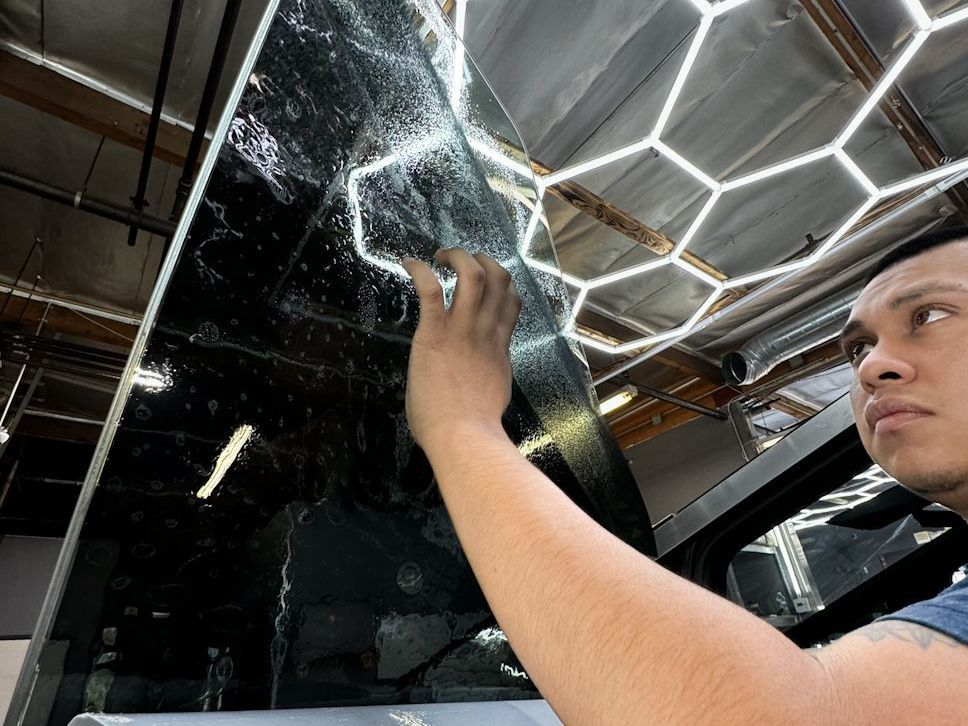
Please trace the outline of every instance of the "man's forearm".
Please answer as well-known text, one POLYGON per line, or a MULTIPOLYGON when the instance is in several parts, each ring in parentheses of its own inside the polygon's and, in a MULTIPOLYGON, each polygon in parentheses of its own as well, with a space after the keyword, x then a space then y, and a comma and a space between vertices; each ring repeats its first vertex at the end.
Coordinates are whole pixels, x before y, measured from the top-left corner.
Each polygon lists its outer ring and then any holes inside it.
POLYGON ((598 526, 520 454, 500 429, 454 431, 427 451, 459 537, 489 603, 515 651, 546 698, 567 724, 657 723, 662 724, 799 723, 826 722, 835 708, 824 667, 749 613, 663 569, 598 526))

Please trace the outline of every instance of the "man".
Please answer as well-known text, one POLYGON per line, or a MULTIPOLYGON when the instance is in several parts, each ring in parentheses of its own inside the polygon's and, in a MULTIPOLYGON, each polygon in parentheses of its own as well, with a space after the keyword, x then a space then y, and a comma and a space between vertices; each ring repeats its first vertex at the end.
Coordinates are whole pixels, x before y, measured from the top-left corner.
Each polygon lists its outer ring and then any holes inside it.
MULTIPOLYGON (((542 694, 565 724, 765 724, 968 724, 968 587, 958 586, 929 604, 917 605, 852 633, 820 651, 808 653, 745 610, 663 569, 598 526, 520 454, 502 429, 501 416, 510 399, 511 371, 507 346, 521 306, 508 274, 490 258, 453 249, 438 252, 436 260, 458 272, 456 296, 448 311, 431 267, 413 260, 404 261, 421 301, 421 318, 412 347, 406 407, 413 435, 428 455, 465 552, 501 627, 542 694)), ((886 258, 860 296, 844 332, 843 347, 855 370, 851 399, 862 441, 874 460, 911 490, 968 515, 968 244, 968 228, 912 242, 886 258)))

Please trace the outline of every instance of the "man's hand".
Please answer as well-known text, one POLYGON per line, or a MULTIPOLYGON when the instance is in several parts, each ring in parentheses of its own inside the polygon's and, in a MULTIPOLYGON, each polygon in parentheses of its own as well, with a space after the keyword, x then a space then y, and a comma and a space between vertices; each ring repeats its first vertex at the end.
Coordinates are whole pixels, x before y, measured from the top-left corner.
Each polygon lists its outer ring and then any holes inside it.
POLYGON ((456 270, 457 284, 451 308, 445 310, 443 291, 430 266, 409 258, 402 264, 412 278, 420 301, 420 321, 413 340, 406 393, 406 413, 414 438, 432 460, 436 450, 448 447, 448 439, 464 432, 502 431, 501 417, 510 402, 512 377, 509 353, 510 340, 522 305, 509 273, 485 254, 472 255, 462 249, 439 250, 435 256, 437 262, 456 270))

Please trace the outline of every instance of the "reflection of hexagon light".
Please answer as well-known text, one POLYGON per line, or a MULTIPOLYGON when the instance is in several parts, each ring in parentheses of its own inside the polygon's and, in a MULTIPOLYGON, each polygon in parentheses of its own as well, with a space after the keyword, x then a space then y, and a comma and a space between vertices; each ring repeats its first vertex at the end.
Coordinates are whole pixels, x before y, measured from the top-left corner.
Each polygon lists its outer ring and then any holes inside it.
MULTIPOLYGON (((624 353, 688 334, 725 289, 738 287, 810 266, 821 258, 880 200, 923 185, 943 180, 968 169, 968 157, 879 189, 844 151, 846 144, 932 33, 968 20, 968 6, 931 20, 919 0, 900 0, 919 28, 893 65, 882 76, 844 128, 830 144, 740 177, 718 182, 665 144, 661 136, 714 19, 749 0, 688 0, 702 14, 689 48, 653 129, 642 139, 606 154, 538 178, 539 193, 549 186, 578 176, 618 160, 650 149, 663 156, 711 190, 711 194, 683 237, 669 254, 649 262, 587 280, 581 280, 566 274, 560 275, 566 283, 578 289, 567 333, 592 348, 615 354, 624 353), (682 259, 682 255, 723 193, 831 157, 835 158, 863 189, 867 197, 825 241, 821 246, 807 257, 720 282, 702 270, 682 259), (618 345, 609 345, 574 331, 574 322, 590 290, 640 275, 672 263, 711 286, 712 292, 689 319, 679 327, 618 345)), ((522 254, 526 252, 542 211, 538 203, 521 246, 522 254)), ((524 256, 530 266, 549 272, 548 266, 524 256)))

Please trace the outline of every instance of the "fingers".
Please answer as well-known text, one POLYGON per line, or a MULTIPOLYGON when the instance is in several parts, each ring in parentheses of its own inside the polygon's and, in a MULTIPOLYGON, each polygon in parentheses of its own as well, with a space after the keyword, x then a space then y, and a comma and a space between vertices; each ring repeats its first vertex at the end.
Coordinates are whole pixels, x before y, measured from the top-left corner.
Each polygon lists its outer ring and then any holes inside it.
POLYGON ((459 323, 471 325, 479 316, 480 304, 484 294, 487 278, 485 270, 471 254, 460 248, 438 250, 435 256, 436 261, 453 269, 457 274, 457 282, 453 301, 450 308, 451 317, 456 318, 459 323))
POLYGON ((521 311, 522 303, 515 287, 511 285, 503 300, 497 326, 501 344, 506 348, 510 348, 511 338, 521 311))
POLYGON ((429 265, 411 258, 404 258, 401 264, 411 277, 420 302, 420 323, 439 324, 444 323, 446 312, 444 306, 444 297, 442 288, 436 276, 429 265))
POLYGON ((448 314, 443 307, 443 292, 431 268, 427 265, 408 258, 403 263, 406 270, 410 273, 421 300, 421 319, 428 315, 448 316, 460 325, 492 333, 505 348, 510 345, 510 340, 521 310, 521 302, 508 271, 486 254, 480 253, 473 255, 460 248, 440 250, 434 255, 437 262, 452 268, 457 272, 457 283, 453 301, 448 314))
POLYGON ((485 290, 481 302, 481 316, 488 320, 499 318, 512 281, 510 273, 486 254, 479 253, 472 255, 485 272, 486 278, 485 290))

